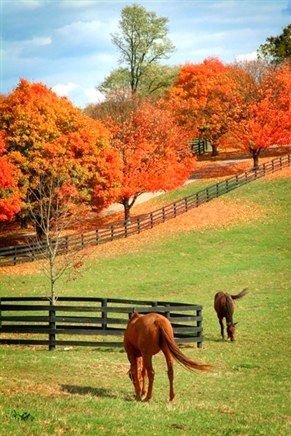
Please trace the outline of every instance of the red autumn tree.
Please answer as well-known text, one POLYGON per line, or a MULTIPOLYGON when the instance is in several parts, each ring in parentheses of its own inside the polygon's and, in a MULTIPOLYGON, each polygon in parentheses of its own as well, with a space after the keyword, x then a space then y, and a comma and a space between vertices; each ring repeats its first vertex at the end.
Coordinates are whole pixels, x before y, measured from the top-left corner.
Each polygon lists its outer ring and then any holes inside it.
POLYGON ((234 66, 227 66, 217 59, 210 58, 199 64, 188 64, 182 67, 178 78, 170 91, 168 99, 168 105, 174 112, 180 124, 192 133, 192 137, 202 137, 210 141, 213 156, 218 154, 218 148, 221 138, 228 132, 229 128, 233 121, 240 118, 250 94, 254 85, 254 80, 245 72, 234 66))
POLYGON ((9 160, 5 154, 6 150, 5 151, 4 133, 0 131, 0 222, 4 222, 11 221, 14 217, 16 213, 18 213, 21 207, 21 195, 19 190, 17 186, 18 177, 17 170, 9 160))
MULTIPOLYGON (((105 199, 102 203, 107 204, 113 199, 114 190, 111 190, 111 174, 117 161, 114 150, 110 147, 109 138, 109 133, 101 122, 93 120, 85 115, 65 98, 61 98, 44 85, 39 83, 30 83, 25 80, 21 80, 17 88, 0 102, 0 128, 5 132, 6 138, 7 151, 9 158, 19 169, 21 173, 19 185, 25 195, 25 203, 31 202, 33 190, 37 188, 40 175, 51 176, 62 184, 71 185, 77 189, 79 201, 90 203, 94 187, 98 182, 102 184, 105 199)), ((27 208, 22 207, 22 215, 27 217, 27 208)))
POLYGON ((237 123, 233 131, 233 134, 237 141, 237 143, 243 150, 251 153, 253 160, 254 169, 258 169, 259 157, 263 151, 273 145, 285 145, 290 144, 291 138, 291 117, 290 108, 291 80, 289 66, 286 64, 268 72, 259 85, 257 91, 256 98, 247 108, 244 115, 244 119, 237 123))
MULTIPOLYGON (((125 219, 126 223, 130 217, 130 211, 136 200, 142 193, 163 190, 170 190, 182 185, 189 176, 195 162, 191 154, 188 144, 189 137, 185 130, 177 126, 173 118, 169 112, 147 102, 144 102, 130 112, 125 120, 120 117, 114 120, 112 118, 107 120, 107 124, 112 133, 112 143, 114 148, 118 152, 122 167, 121 177, 116 184, 120 186, 116 200, 124 206, 125 219)), ((96 185, 95 194, 96 202, 99 202, 100 185, 96 185)))

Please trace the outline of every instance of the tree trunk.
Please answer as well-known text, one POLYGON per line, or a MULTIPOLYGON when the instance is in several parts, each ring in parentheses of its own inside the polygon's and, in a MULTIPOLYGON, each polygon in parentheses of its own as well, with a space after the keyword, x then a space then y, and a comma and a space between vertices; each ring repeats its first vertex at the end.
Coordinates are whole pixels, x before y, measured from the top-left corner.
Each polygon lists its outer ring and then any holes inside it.
POLYGON ((218 149, 218 145, 215 143, 211 143, 212 151, 212 156, 217 156, 219 154, 218 149))
POLYGON ((23 217, 19 217, 19 220, 21 229, 27 229, 30 221, 29 218, 30 217, 25 216, 23 217))
POLYGON ((42 240, 44 238, 45 234, 44 230, 43 229, 39 223, 38 224, 38 219, 35 223, 35 227, 36 235, 38 240, 42 240))
POLYGON ((124 220, 125 224, 130 224, 130 211, 131 207, 129 203, 129 199, 125 199, 124 201, 123 199, 124 213, 124 220))
POLYGON ((251 150, 253 161, 253 169, 254 171, 259 169, 259 161, 260 149, 256 150, 251 150))

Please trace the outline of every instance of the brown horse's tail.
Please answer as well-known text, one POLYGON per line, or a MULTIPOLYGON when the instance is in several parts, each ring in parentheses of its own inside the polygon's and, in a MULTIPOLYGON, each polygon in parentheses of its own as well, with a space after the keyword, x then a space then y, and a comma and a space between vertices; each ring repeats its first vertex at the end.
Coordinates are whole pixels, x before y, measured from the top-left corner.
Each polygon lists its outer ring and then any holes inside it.
POLYGON ((242 291, 235 295, 231 295, 231 298, 234 299, 239 299, 245 296, 248 292, 247 288, 243 289, 242 291))
POLYGON ((206 364, 202 364, 196 361, 191 359, 184 355, 176 343, 173 337, 171 337, 163 325, 159 322, 159 326, 162 338, 162 343, 167 346, 173 358, 182 366, 187 369, 194 370, 194 369, 204 371, 209 371, 211 368, 211 366, 206 364))

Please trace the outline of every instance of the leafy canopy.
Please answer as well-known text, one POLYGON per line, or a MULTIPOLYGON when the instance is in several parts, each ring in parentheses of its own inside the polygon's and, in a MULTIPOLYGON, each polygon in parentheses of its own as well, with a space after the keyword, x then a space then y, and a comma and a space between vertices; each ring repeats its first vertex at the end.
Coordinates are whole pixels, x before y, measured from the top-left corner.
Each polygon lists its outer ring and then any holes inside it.
POLYGON ((259 58, 261 58, 272 64, 278 64, 282 62, 287 59, 291 59, 291 23, 285 27, 280 35, 276 36, 272 36, 268 37, 265 43, 261 45, 257 51, 259 58))
POLYGON ((138 90, 141 78, 145 73, 146 68, 153 64, 158 63, 161 59, 165 59, 175 48, 167 36, 168 30, 167 25, 168 19, 164 17, 159 17, 153 12, 148 11, 143 7, 136 4, 124 7, 121 13, 121 18, 119 24, 119 33, 113 34, 111 39, 120 52, 120 62, 125 64, 130 76, 130 87, 133 94, 138 90))
MULTIPOLYGON (((160 108, 156 105, 144 101, 139 105, 131 108, 131 112, 127 114, 126 120, 118 118, 107 118, 107 125, 111 132, 113 146, 118 153, 121 165, 119 188, 116 199, 125 206, 125 212, 129 210, 139 195, 145 192, 152 192, 160 190, 170 190, 182 185, 188 177, 195 163, 188 145, 189 136, 181 127, 177 126, 173 117, 169 111, 160 108)), ((98 201, 100 185, 97 185, 95 191, 96 197, 98 201)), ((125 219, 129 218, 125 214, 125 219)))
POLYGON ((170 91, 167 103, 168 107, 174 112, 179 123, 192 133, 192 137, 202 136, 211 141, 212 147, 217 147, 221 139, 228 131, 233 121, 241 117, 244 107, 252 91, 254 85, 253 80, 249 75, 237 67, 224 65, 221 61, 215 58, 209 58, 200 64, 186 64, 180 70, 179 76, 170 91))
MULTIPOLYGON (((80 201, 90 202, 96 183, 100 183, 108 189, 106 196, 109 202, 110 193, 110 172, 114 170, 114 165, 116 161, 114 157, 115 151, 110 147, 108 131, 101 122, 89 118, 76 108, 65 98, 60 98, 42 83, 31 83, 25 80, 21 80, 18 86, 5 98, 0 103, 0 128, 4 131, 6 149, 10 162, 14 164, 19 171, 18 186, 22 191, 26 203, 31 202, 31 193, 37 188, 40 176, 44 175, 56 178, 63 184, 70 185, 76 189, 80 201), (109 161, 113 168, 111 170, 109 161)), ((22 212, 26 214, 25 206, 22 212)))

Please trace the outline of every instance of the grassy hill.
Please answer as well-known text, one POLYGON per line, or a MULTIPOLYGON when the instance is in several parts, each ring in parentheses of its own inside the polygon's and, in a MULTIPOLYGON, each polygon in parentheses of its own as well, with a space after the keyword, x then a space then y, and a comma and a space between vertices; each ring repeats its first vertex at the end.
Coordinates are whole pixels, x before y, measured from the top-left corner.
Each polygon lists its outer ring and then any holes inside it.
MULTIPOLYGON (((126 355, 119 349, 58 349, 52 353, 40 348, 0 347, 1 376, 0 391, 0 434, 38 435, 67 433, 71 435, 126 434, 188 435, 195 433, 206 435, 258 434, 279 435, 290 434, 290 408, 288 398, 290 390, 290 368, 287 352, 290 341, 290 309, 289 242, 290 190, 290 179, 270 177, 243 187, 223 197, 223 203, 218 199, 195 210, 192 220, 209 219, 211 226, 180 226, 182 217, 160 226, 162 229, 145 232, 141 244, 137 242, 137 237, 122 241, 114 246, 118 254, 109 246, 95 249, 74 281, 62 280, 58 286, 60 295, 83 295, 157 299, 198 303, 204 305, 204 343, 202 351, 191 346, 183 347, 185 354, 196 359, 212 364, 214 369, 210 374, 193 374, 175 365, 175 384, 176 398, 173 404, 168 403, 168 384, 165 363, 162 354, 153 358, 156 375, 153 399, 149 404, 137 403, 133 400, 133 389, 126 374, 128 367, 126 355), (221 342, 218 323, 213 308, 213 296, 219 288, 234 293, 245 287, 249 287, 249 294, 236 304, 237 342, 221 342), (234 215, 233 221, 228 218, 236 206, 249 205, 242 209, 248 216, 234 215)), ((15 295, 46 295, 47 284, 37 263, 1 271, 0 296, 15 295)), ((153 200, 156 204, 165 200, 160 197, 153 200)))

